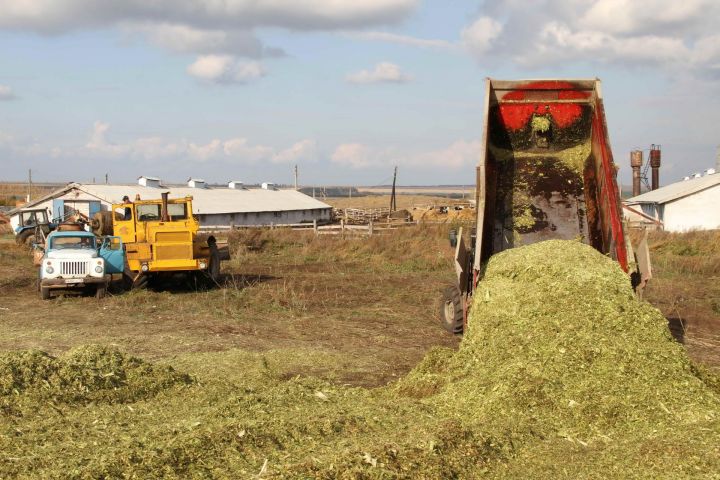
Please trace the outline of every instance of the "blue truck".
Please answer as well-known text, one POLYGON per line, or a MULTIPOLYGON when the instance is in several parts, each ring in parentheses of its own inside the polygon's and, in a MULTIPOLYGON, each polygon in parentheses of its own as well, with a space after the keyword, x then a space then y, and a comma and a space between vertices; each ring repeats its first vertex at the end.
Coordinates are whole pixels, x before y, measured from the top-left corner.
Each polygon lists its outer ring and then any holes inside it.
POLYGON ((91 290, 98 299, 104 297, 113 273, 123 273, 125 261, 125 253, 121 239, 115 236, 97 237, 90 232, 82 231, 54 231, 48 234, 43 255, 40 264, 38 288, 41 299, 45 300, 51 298, 51 294, 56 291, 79 290, 91 290))

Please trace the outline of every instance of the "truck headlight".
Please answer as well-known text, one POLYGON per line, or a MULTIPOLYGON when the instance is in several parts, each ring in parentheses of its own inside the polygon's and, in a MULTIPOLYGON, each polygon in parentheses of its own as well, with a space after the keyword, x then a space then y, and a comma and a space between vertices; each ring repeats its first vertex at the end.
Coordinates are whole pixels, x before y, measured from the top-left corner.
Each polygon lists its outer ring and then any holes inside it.
POLYGON ((142 272, 146 272, 150 269, 149 268, 147 264, 142 264, 141 266, 141 270, 142 272))
POLYGON ((51 266, 47 266, 45 270, 47 272, 45 273, 52 274, 54 272, 54 268, 51 266))
POLYGON ((199 268, 201 269, 205 269, 207 266, 205 262, 204 261, 200 261, 199 264, 199 268))
POLYGON ((100 265, 99 265, 95 267, 95 271, 98 273, 102 273, 103 271, 103 267, 100 265))

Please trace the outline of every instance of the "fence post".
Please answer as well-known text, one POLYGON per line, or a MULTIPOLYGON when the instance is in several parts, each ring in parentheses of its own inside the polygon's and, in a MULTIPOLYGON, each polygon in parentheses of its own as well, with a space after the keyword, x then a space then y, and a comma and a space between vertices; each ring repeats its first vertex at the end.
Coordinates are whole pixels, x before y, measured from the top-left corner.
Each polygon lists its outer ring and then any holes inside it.
POLYGON ((373 234, 373 222, 371 219, 368 226, 368 231, 370 236, 374 235, 373 234))
POLYGON ((318 224, 317 219, 313 219, 313 228, 315 235, 318 235, 318 224))
POLYGON ((341 234, 344 235, 345 227, 345 223, 344 219, 341 219, 340 222, 341 230, 341 234))

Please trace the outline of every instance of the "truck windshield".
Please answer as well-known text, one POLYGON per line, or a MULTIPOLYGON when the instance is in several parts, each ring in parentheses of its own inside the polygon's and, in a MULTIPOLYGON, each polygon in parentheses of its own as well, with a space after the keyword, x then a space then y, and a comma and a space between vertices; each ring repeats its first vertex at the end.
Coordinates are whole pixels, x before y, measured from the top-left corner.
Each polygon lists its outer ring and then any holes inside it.
POLYGON ((64 236, 62 237, 56 237, 52 239, 50 247, 52 249, 95 249, 96 245, 95 238, 90 236, 64 236))

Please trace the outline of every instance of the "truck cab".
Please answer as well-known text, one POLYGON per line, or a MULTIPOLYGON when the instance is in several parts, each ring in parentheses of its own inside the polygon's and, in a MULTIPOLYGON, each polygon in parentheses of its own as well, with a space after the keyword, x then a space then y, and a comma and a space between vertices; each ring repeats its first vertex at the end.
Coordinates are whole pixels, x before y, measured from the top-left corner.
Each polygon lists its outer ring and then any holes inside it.
POLYGON ((103 298, 114 273, 122 273, 124 263, 124 252, 121 239, 117 237, 110 237, 98 238, 90 232, 80 231, 54 231, 48 235, 43 256, 40 263, 39 280, 40 298, 49 299, 53 291, 81 290, 92 289, 97 298, 103 298))

